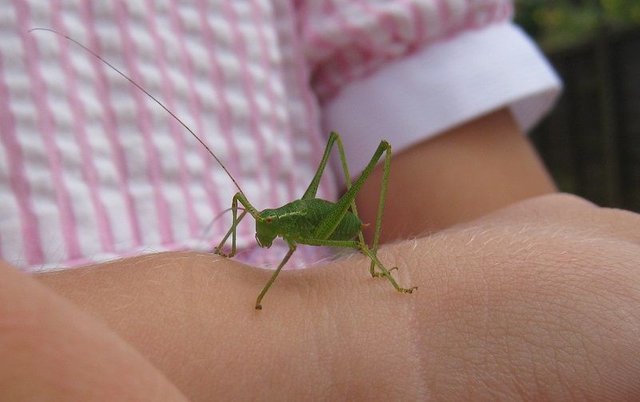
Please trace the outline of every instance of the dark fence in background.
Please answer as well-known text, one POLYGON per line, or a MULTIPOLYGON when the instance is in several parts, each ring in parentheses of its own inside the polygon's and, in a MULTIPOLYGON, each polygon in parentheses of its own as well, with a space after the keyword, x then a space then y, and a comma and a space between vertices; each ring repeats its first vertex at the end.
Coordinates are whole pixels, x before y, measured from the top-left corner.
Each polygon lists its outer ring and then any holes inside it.
POLYGON ((622 34, 602 34, 591 43, 549 55, 550 59, 564 81, 565 91, 555 109, 532 133, 532 139, 562 190, 580 195, 601 205, 640 211, 640 29, 622 34))

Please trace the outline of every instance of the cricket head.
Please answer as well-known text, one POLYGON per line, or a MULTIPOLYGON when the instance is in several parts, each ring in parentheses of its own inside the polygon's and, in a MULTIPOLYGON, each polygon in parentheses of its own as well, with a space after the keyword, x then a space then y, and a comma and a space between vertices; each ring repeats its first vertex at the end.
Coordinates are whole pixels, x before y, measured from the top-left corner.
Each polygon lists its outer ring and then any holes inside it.
POLYGON ((256 240, 259 246, 264 248, 268 248, 272 246, 273 241, 277 236, 276 224, 277 220, 277 216, 270 210, 265 210, 260 213, 260 217, 256 219, 256 240))

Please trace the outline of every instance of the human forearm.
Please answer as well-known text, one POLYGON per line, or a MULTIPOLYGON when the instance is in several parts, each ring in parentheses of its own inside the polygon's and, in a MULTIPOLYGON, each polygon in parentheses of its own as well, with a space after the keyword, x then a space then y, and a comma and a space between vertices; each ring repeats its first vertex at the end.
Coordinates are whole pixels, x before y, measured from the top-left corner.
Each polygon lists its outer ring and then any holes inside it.
MULTIPOLYGON (((508 110, 504 109, 476 119, 394 155, 392 163, 382 237, 387 240, 404 239, 429 233, 477 218, 488 213, 522 200, 556 191, 554 184, 526 136, 522 133, 508 110)), ((361 191, 358 201, 359 211, 365 222, 374 223, 381 173, 379 168, 367 182, 361 191)))

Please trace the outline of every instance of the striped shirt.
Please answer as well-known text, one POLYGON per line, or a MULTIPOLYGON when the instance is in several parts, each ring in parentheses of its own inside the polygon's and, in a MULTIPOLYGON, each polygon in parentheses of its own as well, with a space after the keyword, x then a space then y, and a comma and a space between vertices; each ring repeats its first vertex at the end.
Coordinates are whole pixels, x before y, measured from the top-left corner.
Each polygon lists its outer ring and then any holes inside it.
MULTIPOLYGON (((511 23, 512 3, 505 0, 292 1, 288 0, 158 0, 97 2, 86 0, 8 0, 0 11, 0 258, 30 271, 53 269, 164 250, 211 249, 227 230, 230 218, 210 221, 228 207, 237 188, 208 152, 160 107, 94 57, 61 36, 29 28, 52 28, 84 43, 152 93, 199 135, 223 162, 257 209, 276 207, 301 196, 313 176, 329 130, 341 131, 355 172, 362 167, 381 138, 388 138, 397 150, 498 107, 509 106, 525 129, 535 123, 553 102, 560 86, 556 77, 532 44, 511 23)), ((253 227, 247 218, 239 228, 238 244, 246 261, 256 263, 253 227)), ((334 200, 339 184, 339 174, 328 169, 317 196, 334 200)), ((283 253, 276 248, 262 263, 277 261, 283 253)), ((319 256, 302 251, 298 266, 319 256)))

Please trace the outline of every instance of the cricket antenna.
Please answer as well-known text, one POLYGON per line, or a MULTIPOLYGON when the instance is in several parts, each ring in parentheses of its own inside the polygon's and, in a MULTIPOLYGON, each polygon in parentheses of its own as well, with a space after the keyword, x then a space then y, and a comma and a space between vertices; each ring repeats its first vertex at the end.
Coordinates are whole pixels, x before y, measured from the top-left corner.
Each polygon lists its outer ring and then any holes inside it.
POLYGON ((145 94, 171 116, 195 138, 213 157, 222 168, 234 184, 240 193, 244 194, 241 188, 229 171, 219 158, 215 155, 208 145, 197 136, 194 131, 187 126, 177 115, 170 110, 161 102, 143 87, 94 51, 89 48, 80 42, 62 33, 50 28, 32 28, 27 32, 31 33, 35 31, 45 31, 50 32, 65 38, 81 48, 102 62, 129 82, 145 94))

